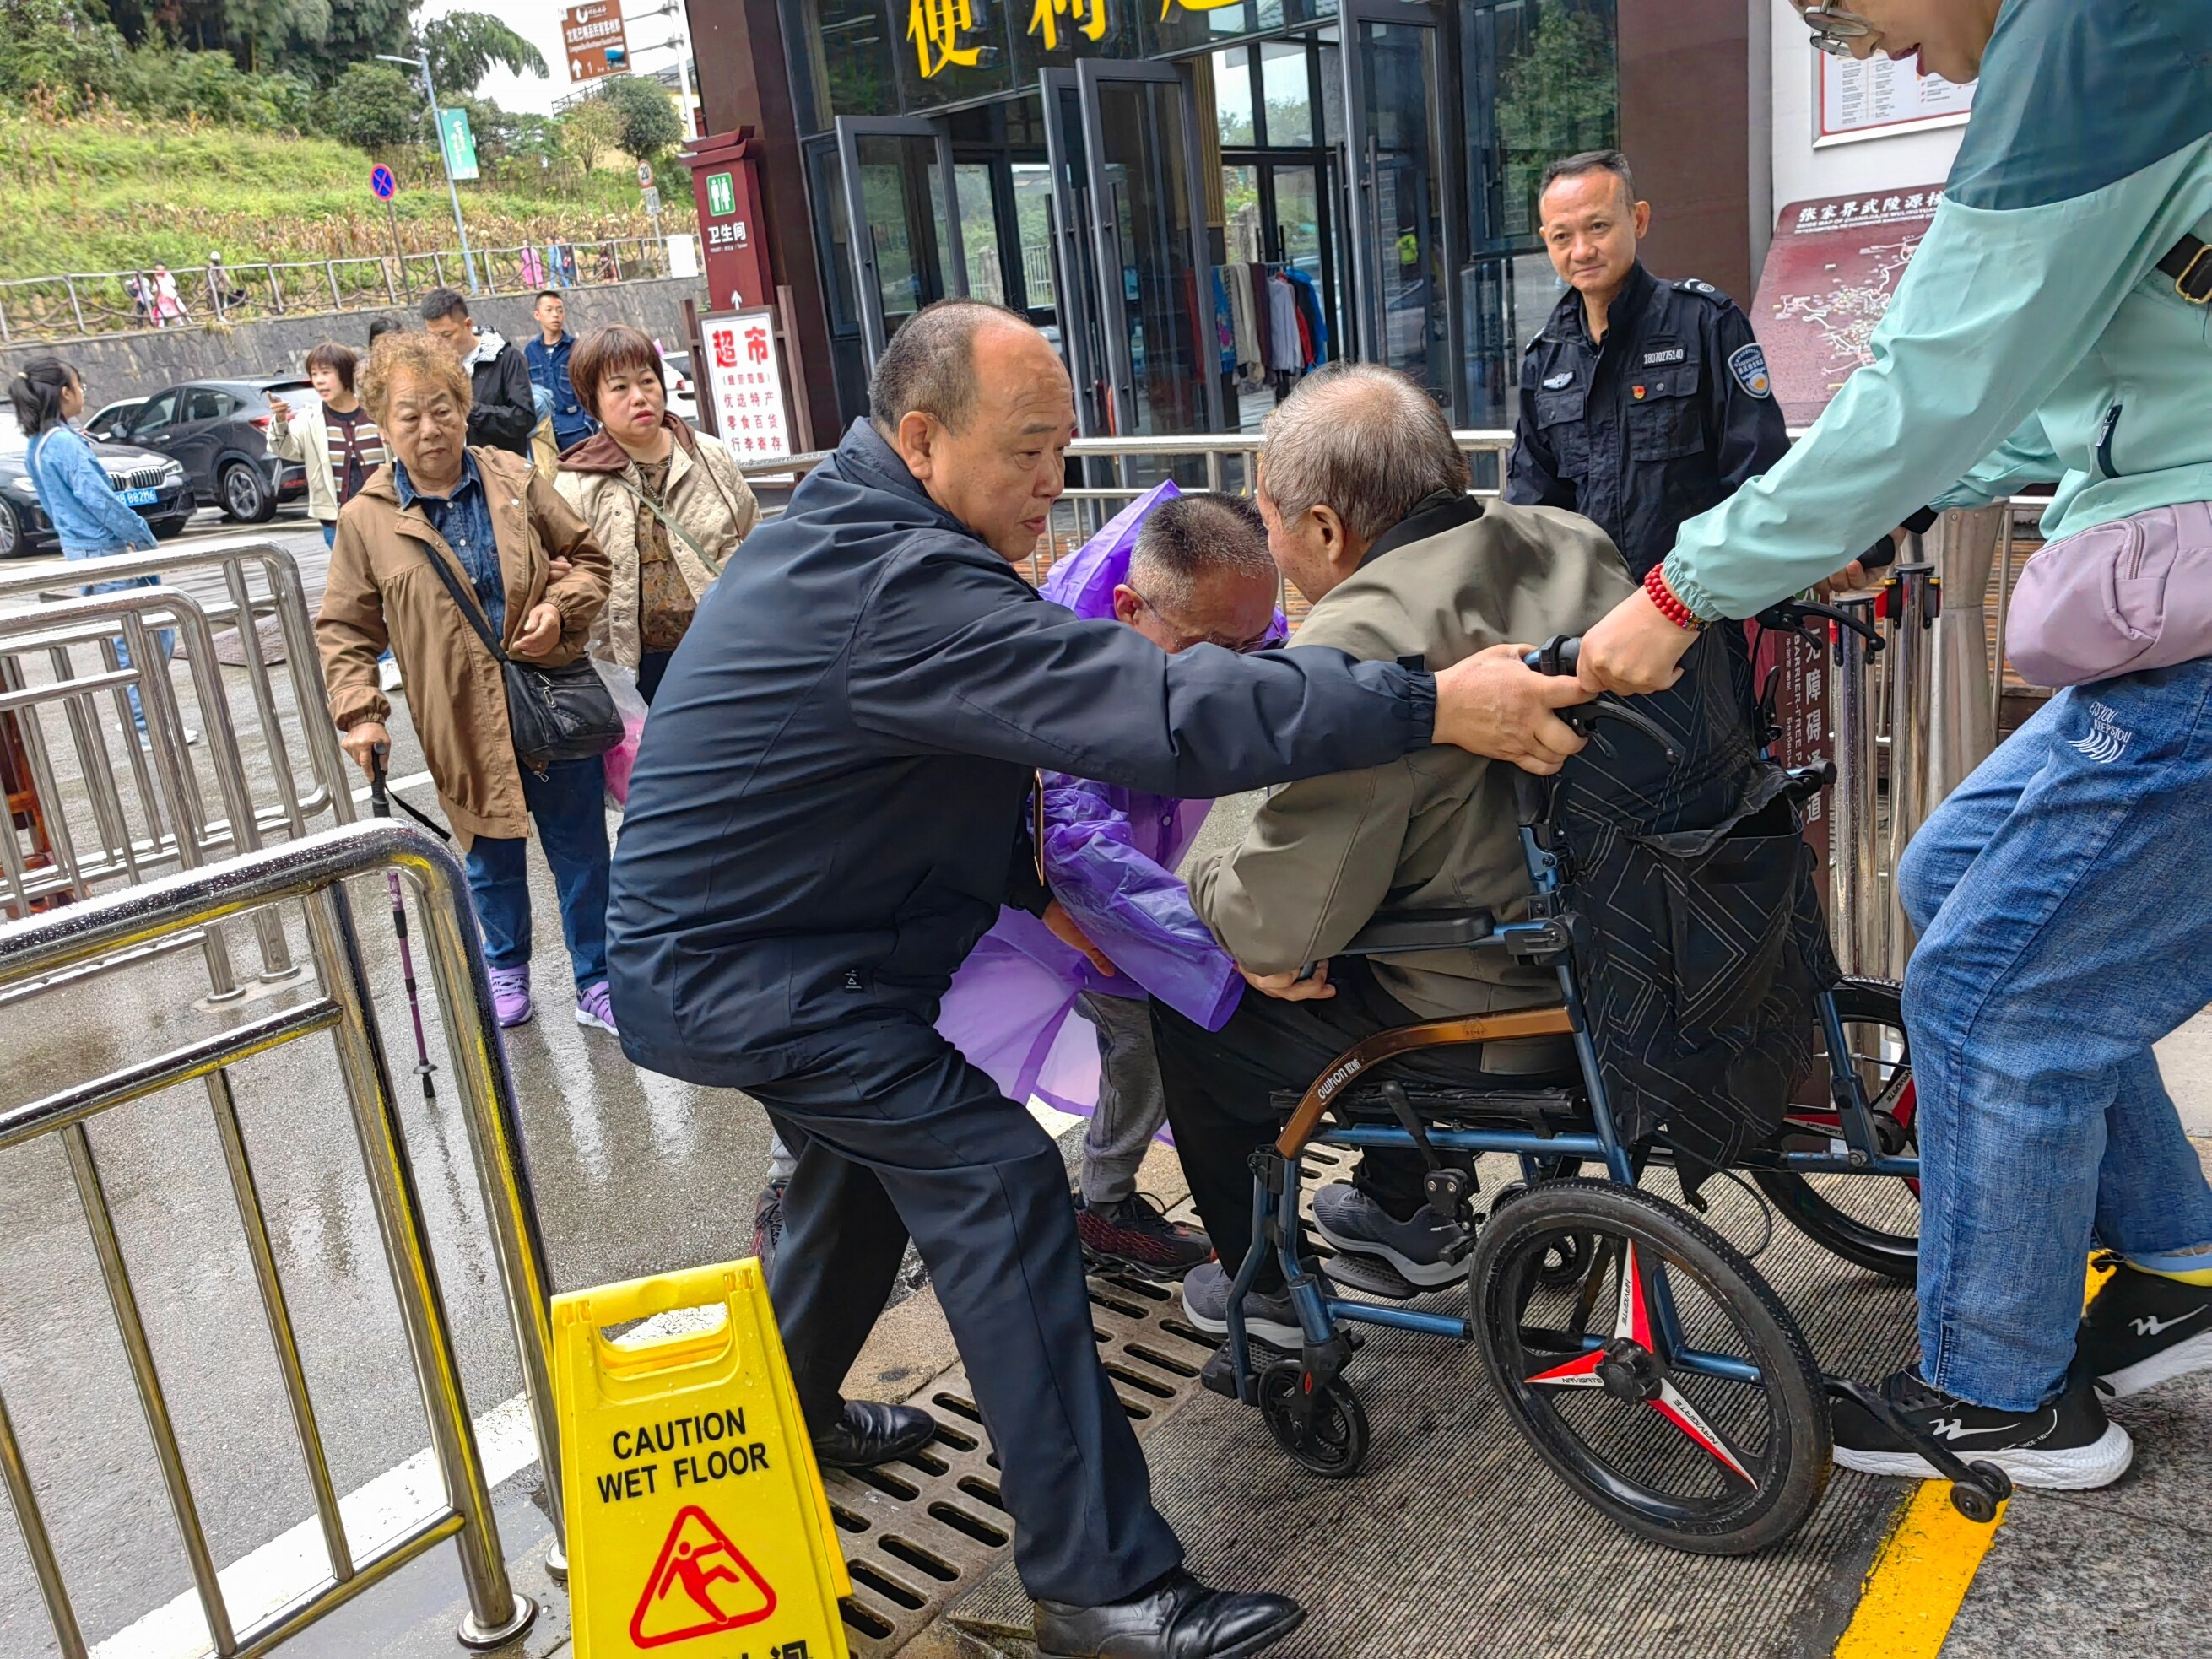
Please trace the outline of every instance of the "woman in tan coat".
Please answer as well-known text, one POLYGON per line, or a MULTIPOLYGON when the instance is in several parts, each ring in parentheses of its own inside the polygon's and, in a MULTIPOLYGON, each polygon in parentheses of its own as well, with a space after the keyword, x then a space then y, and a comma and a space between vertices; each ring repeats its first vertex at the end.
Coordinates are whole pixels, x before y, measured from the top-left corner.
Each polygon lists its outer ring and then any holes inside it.
POLYGON ((643 700, 650 703, 672 652, 690 624, 699 598, 759 515, 757 502, 726 447, 667 412, 662 360, 652 340, 635 328, 617 325, 593 331, 574 348, 569 378, 580 404, 602 422, 602 431, 563 455, 557 483, 561 494, 588 520, 611 565, 610 599, 592 636, 593 655, 635 672, 643 700))
POLYGON ((392 455, 341 511, 317 628, 332 714, 347 751, 368 771, 391 708, 377 682, 376 657, 388 644, 405 676, 411 717, 442 806, 463 848, 501 1025, 520 1025, 534 1013, 528 974, 532 929, 524 848, 534 817, 556 881, 582 1024, 614 1030, 606 984, 605 919, 609 865, 599 758, 553 763, 542 775, 524 769, 514 754, 501 666, 431 563, 447 566, 506 653, 516 659, 555 667, 578 657, 607 597, 607 562, 586 524, 522 456, 465 444, 470 379, 451 352, 423 333, 392 333, 376 343, 362 378, 362 394, 392 455))

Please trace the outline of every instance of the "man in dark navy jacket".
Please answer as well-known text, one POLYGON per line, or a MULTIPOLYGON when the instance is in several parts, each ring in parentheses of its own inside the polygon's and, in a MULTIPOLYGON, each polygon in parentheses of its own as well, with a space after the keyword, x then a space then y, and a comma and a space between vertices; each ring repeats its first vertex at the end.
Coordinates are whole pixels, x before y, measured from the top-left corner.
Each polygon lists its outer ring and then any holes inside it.
POLYGON ((1048 342, 1013 313, 955 300, 910 319, 878 364, 871 411, 708 592, 662 684, 640 754, 614 864, 610 924, 613 991, 625 1052, 652 1071, 750 1092, 799 1154, 772 1289, 804 1413, 823 1462, 855 1467, 914 1450, 932 1431, 925 1412, 841 1400, 842 1378, 883 1305, 910 1232, 927 1266, 995 1446, 1043 1654, 1187 1659, 1261 1651, 1303 1619, 1286 1598, 1212 1591, 1181 1570, 1182 1547, 1152 1505, 1141 1454, 1097 1358, 1066 1171, 1051 1139, 931 1027, 951 975, 1006 902, 1026 905, 1079 943, 1039 883, 1023 811, 1037 767, 1188 799, 1379 763, 1440 739, 1549 772, 1580 744, 1557 715, 1574 684, 1530 674, 1505 646, 1437 675, 1320 650, 1247 656, 1203 645, 1172 657, 1113 621, 1084 621, 1041 599, 1018 574, 1061 492, 1074 412, 1068 380, 1048 342))

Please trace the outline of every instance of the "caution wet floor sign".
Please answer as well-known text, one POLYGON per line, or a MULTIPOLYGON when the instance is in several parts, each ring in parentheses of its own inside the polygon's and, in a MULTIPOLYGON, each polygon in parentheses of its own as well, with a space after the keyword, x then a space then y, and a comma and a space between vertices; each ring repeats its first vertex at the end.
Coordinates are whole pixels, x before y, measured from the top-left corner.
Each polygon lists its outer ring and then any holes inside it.
POLYGON ((553 1301, 556 1394, 561 1425, 573 1620, 578 1659, 652 1654, 657 1659, 847 1659, 838 1601, 850 1586, 757 1262, 747 1261, 562 1295, 553 1301), (611 1341, 604 1328, 701 1306, 725 1315, 716 1325, 635 1345, 611 1341))

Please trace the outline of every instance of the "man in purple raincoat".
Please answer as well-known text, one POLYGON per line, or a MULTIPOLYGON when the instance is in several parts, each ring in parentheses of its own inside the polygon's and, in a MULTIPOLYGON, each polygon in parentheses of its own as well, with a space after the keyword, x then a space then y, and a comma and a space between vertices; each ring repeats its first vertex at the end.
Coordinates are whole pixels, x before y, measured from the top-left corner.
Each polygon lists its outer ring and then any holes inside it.
MULTIPOLYGON (((1145 1150, 1164 1125, 1166 1107, 1152 1039, 1151 1000, 1155 997, 1206 1030, 1218 1030, 1236 1009, 1245 982, 1194 909, 1176 869, 1212 803, 1182 800, 1048 772, 1042 774, 1042 872, 1060 912, 1043 920, 1010 908, 966 959, 944 997, 936 1028, 1017 1102, 1035 1099, 1091 1119, 1085 1143, 1077 1224, 1087 1256, 1154 1278, 1176 1279, 1211 1255, 1211 1243, 1200 1229, 1169 1220, 1134 1185, 1145 1150)), ((1053 571, 1040 592, 1084 618, 1116 617, 1171 654, 1203 642, 1247 652, 1283 644, 1287 629, 1275 602, 1279 581, 1256 510, 1235 497, 1182 495, 1168 482, 1141 495, 1053 571)), ((786 1152, 776 1146, 763 1211, 778 1205, 786 1152)))
MULTIPOLYGON (((1134 1188, 1139 1164, 1164 1121, 1164 1101, 1151 1034, 1150 1001, 1156 998, 1206 1030, 1218 1029, 1236 1008, 1244 981, 1195 912, 1176 869, 1207 814, 1209 800, 1181 800, 1048 772, 1042 774, 1042 860, 1047 888, 1091 949, 1075 949, 1046 921, 1009 908, 957 975, 943 1002, 937 1028, 1015 1097, 1091 1113, 1080 1182, 1078 1231, 1091 1259, 1159 1278, 1177 1278, 1211 1255, 1211 1243, 1197 1228, 1170 1222, 1134 1188), (1066 1018, 1077 1007, 1097 1033, 1096 1076, 1085 1063, 1082 1023, 1066 1018)), ((1134 502, 1052 573, 1041 592, 1082 617, 1115 617, 1172 654, 1202 642, 1246 652, 1282 644, 1285 630, 1275 602, 1279 580, 1255 509, 1232 497, 1179 495, 1166 483, 1134 502)))

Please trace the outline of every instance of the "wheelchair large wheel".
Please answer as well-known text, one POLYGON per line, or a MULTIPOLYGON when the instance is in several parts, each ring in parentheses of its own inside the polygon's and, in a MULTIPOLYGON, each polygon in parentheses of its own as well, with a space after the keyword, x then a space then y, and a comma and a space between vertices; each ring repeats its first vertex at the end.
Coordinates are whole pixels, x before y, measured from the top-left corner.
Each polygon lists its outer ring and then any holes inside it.
MULTIPOLYGON (((1918 1181, 1890 1176, 1759 1170, 1753 1173, 1759 1188, 1796 1227, 1833 1254, 1855 1265, 1908 1284, 1917 1276, 1919 1216, 1918 1181)), ((1917 1152, 1914 1090, 1908 1040, 1901 1014, 1900 988, 1891 981, 1856 978, 1843 981, 1832 992, 1856 1066, 1878 1124, 1899 1153, 1917 1152)), ((1824 1151, 1841 1139, 1838 1115, 1833 1109, 1792 1110, 1786 1120, 1784 1150, 1824 1151)), ((1829 1063, 1824 1041, 1819 1073, 1825 1077, 1829 1063)))
POLYGON ((1831 1474, 1832 1431, 1820 1373, 1796 1324, 1748 1261, 1705 1224, 1656 1196, 1601 1181, 1577 1179, 1544 1184, 1493 1214, 1474 1253, 1479 1347, 1492 1382, 1534 1449, 1588 1501, 1632 1534, 1701 1554, 1747 1554, 1789 1538, 1816 1505, 1831 1474), (1547 1289, 1542 1279, 1563 1237, 1591 1238, 1590 1269, 1573 1289, 1547 1289))

